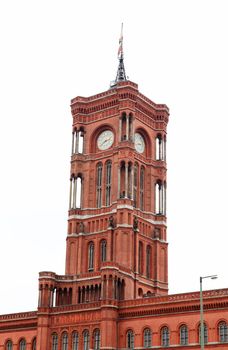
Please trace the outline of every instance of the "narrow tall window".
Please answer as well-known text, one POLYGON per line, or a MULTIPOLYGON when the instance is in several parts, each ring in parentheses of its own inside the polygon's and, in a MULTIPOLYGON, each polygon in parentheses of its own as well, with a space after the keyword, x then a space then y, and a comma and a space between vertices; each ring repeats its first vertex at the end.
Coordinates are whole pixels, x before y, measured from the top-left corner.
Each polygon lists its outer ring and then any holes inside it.
POLYGON ((89 271, 93 271, 94 267, 94 243, 92 242, 90 242, 88 246, 88 269, 89 271))
POLYGON ((77 184, 76 185, 76 208, 81 208, 82 206, 82 179, 79 175, 76 180, 77 184))
POLYGON ((106 164, 106 206, 109 206, 111 203, 111 177, 112 165, 111 161, 108 161, 106 164))
MULTIPOLYGON (((204 330, 204 344, 207 344, 208 342, 208 329, 206 324, 204 322, 204 328, 203 326, 204 330)), ((201 328, 199 325, 199 331, 198 329, 199 333, 199 344, 201 341, 201 330, 200 332, 201 328)))
POLYGON ((163 184, 161 180, 158 180, 155 185, 155 213, 158 215, 165 215, 166 207, 166 182, 163 184))
POLYGON ((19 350, 26 350, 26 343, 25 339, 21 339, 23 340, 20 340, 19 346, 19 350))
POLYGON ((96 189, 97 195, 97 208, 100 208, 102 205, 102 163, 98 163, 97 168, 97 184, 96 188, 97 190, 96 189))
POLYGON ((100 330, 98 329, 94 331, 94 350, 100 350, 100 330))
POLYGON ((133 188, 134 186, 133 191, 133 201, 134 207, 137 207, 137 191, 138 175, 138 164, 135 164, 134 167, 134 184, 133 188))
POLYGON ((149 246, 147 246, 146 251, 146 274, 147 278, 151 278, 151 247, 149 246))
POLYGON ((106 260, 106 248, 107 244, 106 240, 102 240, 100 245, 101 249, 101 262, 105 262, 106 260))
POLYGON ((68 334, 65 332, 64 331, 62 338, 62 350, 68 350, 68 334))
POLYGON ((228 342, 228 327, 226 322, 222 322, 220 323, 219 324, 219 340, 221 343, 228 342))
POLYGON ((140 174, 140 209, 143 210, 144 210, 144 182, 145 182, 144 178, 145 172, 143 167, 141 167, 140 174))
POLYGON ((186 325, 182 325, 180 328, 180 345, 188 345, 188 329, 186 325))
POLYGON ((13 345, 11 340, 8 340, 6 344, 6 350, 12 350, 13 349, 13 345))
POLYGON ((36 338, 34 338, 32 344, 32 350, 36 350, 36 338))
POLYGON ((139 249, 138 260, 138 264, 139 274, 141 274, 142 276, 143 272, 143 244, 140 240, 139 245, 139 249))
POLYGON ((78 350, 79 337, 77 332, 73 332, 72 337, 72 350, 78 350))
POLYGON ((159 135, 157 135, 156 140, 156 160, 163 160, 163 142, 162 137, 159 133, 159 135))
POLYGON ((148 348, 152 346, 152 334, 150 329, 148 328, 144 330, 144 347, 148 348))
POLYGON ((58 348, 58 337, 56 333, 55 332, 52 336, 52 350, 57 350, 58 348))
POLYGON ((70 192, 69 205, 69 209, 74 209, 83 207, 82 206, 82 179, 81 175, 77 176, 72 175, 71 179, 70 180, 70 192))
POLYGON ((167 327, 163 327, 161 331, 161 345, 165 347, 168 347, 169 345, 169 328, 167 327))
POLYGON ((129 330, 127 333, 127 337, 126 341, 127 339, 127 343, 126 346, 127 344, 127 349, 134 349, 134 334, 132 330, 129 330))
POLYGON ((88 330, 85 330, 83 333, 83 350, 89 350, 89 334, 88 330))
POLYGON ((79 131, 78 134, 79 141, 78 142, 78 153, 83 153, 84 143, 84 133, 83 131, 79 131))

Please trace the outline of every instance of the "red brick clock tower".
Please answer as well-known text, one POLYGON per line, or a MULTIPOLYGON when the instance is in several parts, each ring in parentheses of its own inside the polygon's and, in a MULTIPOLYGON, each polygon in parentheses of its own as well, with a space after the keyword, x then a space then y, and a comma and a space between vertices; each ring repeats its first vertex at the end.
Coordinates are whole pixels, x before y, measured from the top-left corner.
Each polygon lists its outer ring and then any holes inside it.
POLYGON ((73 290, 78 303, 90 299, 98 298, 130 299, 140 297, 144 294, 166 294, 168 286, 167 273, 167 253, 165 203, 166 180, 165 145, 166 126, 168 119, 168 111, 165 105, 157 105, 139 93, 137 85, 127 80, 117 81, 116 85, 106 92, 88 98, 78 97, 72 100, 73 131, 70 190, 69 222, 67 240, 66 267, 66 275, 77 276, 73 290))
MULTIPOLYGON (((129 300, 152 296, 166 295, 168 290, 167 248, 166 231, 166 130, 169 112, 166 105, 156 104, 139 92, 137 84, 126 79, 122 50, 119 59, 119 65, 116 79, 108 91, 89 97, 76 97, 71 102, 71 110, 73 119, 72 134, 72 153, 71 158, 68 230, 66 242, 66 260, 65 275, 61 276, 51 272, 41 272, 39 282, 40 289, 39 310, 70 305, 80 305, 97 302, 105 303, 107 301, 117 303, 122 300, 129 300)), ((38 329, 41 348, 48 345, 41 339, 48 339, 48 335, 43 334, 45 326, 38 329)), ((105 321, 105 325, 101 327, 103 346, 108 346, 108 340, 104 339, 109 322, 105 321)))
MULTIPOLYGON (((168 295, 167 249, 166 230, 166 129, 169 113, 167 106, 156 104, 140 93, 136 84, 126 79, 121 40, 119 54, 119 65, 116 79, 108 91, 89 97, 76 97, 71 102, 71 109, 73 118, 68 227, 66 242, 66 266, 64 275, 58 275, 54 272, 44 271, 39 273, 39 301, 37 310, 6 315, 0 315, 0 350, 125 350, 174 347, 182 350, 190 348, 201 349, 200 322, 201 299, 199 291, 172 295, 168 295)), ((226 350, 228 342, 228 288, 203 292, 204 348, 226 350)))

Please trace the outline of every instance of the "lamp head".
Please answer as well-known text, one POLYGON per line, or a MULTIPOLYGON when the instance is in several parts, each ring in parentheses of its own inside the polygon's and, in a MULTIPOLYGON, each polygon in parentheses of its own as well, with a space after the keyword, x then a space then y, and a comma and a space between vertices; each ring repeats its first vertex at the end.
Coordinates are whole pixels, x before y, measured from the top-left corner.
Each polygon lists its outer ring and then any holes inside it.
POLYGON ((219 277, 216 275, 212 276, 211 275, 211 279, 217 279, 219 277))

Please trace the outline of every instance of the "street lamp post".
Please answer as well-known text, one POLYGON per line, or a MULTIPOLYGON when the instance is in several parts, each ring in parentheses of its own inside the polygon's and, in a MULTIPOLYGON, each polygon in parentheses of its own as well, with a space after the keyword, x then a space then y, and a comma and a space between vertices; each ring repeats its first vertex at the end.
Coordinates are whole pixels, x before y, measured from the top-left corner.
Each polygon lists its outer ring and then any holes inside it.
POLYGON ((209 278, 212 279, 216 279, 219 277, 216 275, 209 275, 211 276, 206 276, 200 277, 200 340, 201 350, 204 350, 204 327, 203 310, 203 292, 202 283, 203 279, 209 278))

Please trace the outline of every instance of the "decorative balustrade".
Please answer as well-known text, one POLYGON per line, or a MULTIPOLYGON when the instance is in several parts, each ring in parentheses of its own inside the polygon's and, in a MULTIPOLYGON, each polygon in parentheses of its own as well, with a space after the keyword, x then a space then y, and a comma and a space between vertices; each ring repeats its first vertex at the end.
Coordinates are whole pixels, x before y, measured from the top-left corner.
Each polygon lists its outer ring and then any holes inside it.
POLYGON ((37 316, 37 311, 28 311, 30 312, 26 312, 18 313, 8 314, 0 315, 0 322, 3 321, 12 321, 20 319, 29 319, 36 318, 37 316))

